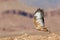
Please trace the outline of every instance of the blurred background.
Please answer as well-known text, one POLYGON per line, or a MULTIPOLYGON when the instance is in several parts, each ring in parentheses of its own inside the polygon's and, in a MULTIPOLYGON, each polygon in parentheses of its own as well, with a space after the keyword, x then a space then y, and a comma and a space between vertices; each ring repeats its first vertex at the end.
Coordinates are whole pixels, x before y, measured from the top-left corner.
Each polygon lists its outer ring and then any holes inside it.
POLYGON ((24 33, 25 32, 26 32, 30 34, 38 34, 45 35, 49 34, 46 32, 42 32, 35 29, 33 21, 33 16, 34 12, 38 9, 36 8, 40 8, 44 10, 45 21, 45 25, 53 34, 53 32, 59 34, 60 36, 60 7, 59 3, 60 5, 60 0, 0 0, 0 36, 14 35, 18 34, 17 35, 24 33))

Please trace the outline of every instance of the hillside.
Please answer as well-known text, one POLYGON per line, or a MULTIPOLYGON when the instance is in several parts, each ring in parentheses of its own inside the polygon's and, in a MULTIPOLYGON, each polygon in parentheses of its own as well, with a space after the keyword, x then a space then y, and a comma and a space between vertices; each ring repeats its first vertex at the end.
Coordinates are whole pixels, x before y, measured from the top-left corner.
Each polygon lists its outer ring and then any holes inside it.
POLYGON ((35 9, 36 11, 36 8, 28 6, 25 4, 16 0, 5 0, 7 1, 3 0, 0 0, 0 36, 8 35, 17 34, 27 31, 29 31, 30 30, 31 32, 30 28, 31 30, 33 26, 33 22, 32 17, 33 17, 32 12, 33 14, 35 9))
MULTIPOLYGON (((16 0, 5 0, 7 1, 2 0, 1 2, 0 0, 0 38, 2 36, 15 35, 19 35, 26 32, 26 33, 36 35, 49 35, 49 33, 45 32, 43 32, 39 31, 34 28, 33 17, 33 15, 35 11, 37 8, 30 6, 27 5, 23 3, 16 0)), ((60 9, 57 9, 53 10, 48 10, 46 11, 45 9, 45 26, 53 33, 59 34, 60 36, 60 20, 59 22, 60 18, 60 9)))

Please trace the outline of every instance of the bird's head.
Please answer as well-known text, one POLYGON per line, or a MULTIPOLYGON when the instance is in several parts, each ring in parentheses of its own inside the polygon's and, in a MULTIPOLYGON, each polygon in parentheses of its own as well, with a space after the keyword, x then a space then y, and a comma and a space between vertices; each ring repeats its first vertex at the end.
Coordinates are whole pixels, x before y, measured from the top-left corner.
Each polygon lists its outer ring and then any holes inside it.
POLYGON ((50 31, 46 28, 42 28, 40 29, 36 29, 39 31, 49 32, 50 34, 50 31))

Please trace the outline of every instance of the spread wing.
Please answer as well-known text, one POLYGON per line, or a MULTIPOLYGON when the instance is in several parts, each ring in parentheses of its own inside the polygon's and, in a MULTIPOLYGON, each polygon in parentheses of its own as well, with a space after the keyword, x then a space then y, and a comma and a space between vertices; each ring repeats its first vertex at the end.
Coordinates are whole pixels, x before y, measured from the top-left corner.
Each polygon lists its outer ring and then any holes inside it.
POLYGON ((34 17, 34 21, 35 27, 37 30, 42 31, 49 32, 50 34, 50 31, 45 27, 44 18, 44 11, 41 9, 37 9, 37 11, 35 11, 34 17))
POLYGON ((40 11, 38 8, 34 15, 34 24, 37 25, 35 26, 40 28, 44 27, 44 15, 43 10, 42 12, 40 8, 40 11), (39 25, 39 26, 38 27, 38 25, 39 25))
POLYGON ((34 17, 37 21, 37 19, 40 20, 40 23, 43 23, 44 26, 44 11, 41 9, 37 9, 37 11, 35 11, 34 17))

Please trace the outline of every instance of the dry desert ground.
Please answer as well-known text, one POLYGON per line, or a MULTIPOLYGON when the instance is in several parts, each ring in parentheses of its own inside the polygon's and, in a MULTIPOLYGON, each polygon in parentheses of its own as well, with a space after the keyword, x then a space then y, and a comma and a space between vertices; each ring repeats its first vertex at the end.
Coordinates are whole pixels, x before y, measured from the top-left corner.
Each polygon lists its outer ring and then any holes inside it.
POLYGON ((29 6, 24 3, 20 2, 16 0, 0 0, 0 40, 60 40, 60 9, 59 8, 57 9, 51 10, 47 10, 43 11, 45 12, 45 26, 52 32, 50 33, 44 32, 36 30, 34 27, 33 19, 33 15, 37 8, 30 6, 29 6))

